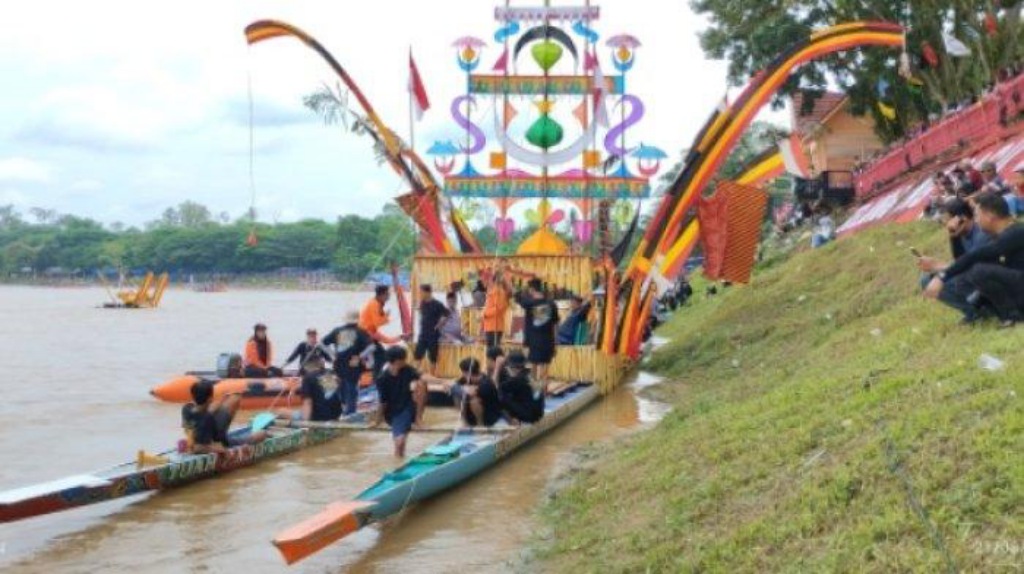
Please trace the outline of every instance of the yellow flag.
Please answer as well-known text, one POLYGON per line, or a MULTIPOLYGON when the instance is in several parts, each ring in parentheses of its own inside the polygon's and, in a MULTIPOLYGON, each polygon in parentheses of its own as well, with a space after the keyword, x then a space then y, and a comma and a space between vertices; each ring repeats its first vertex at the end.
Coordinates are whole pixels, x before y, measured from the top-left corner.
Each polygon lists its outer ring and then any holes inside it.
POLYGON ((886 104, 880 101, 877 104, 877 105, 880 112, 884 117, 890 121, 894 121, 897 116, 896 110, 894 107, 886 105, 886 104))

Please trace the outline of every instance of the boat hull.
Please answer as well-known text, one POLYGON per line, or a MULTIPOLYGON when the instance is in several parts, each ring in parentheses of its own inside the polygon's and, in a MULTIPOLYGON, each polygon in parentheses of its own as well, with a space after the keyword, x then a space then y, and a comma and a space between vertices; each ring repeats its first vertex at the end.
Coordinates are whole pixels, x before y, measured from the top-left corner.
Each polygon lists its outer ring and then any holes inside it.
POLYGON ((88 475, 82 475, 35 486, 0 492, 0 524, 132 496, 146 492, 178 487, 255 464, 259 462, 329 441, 344 432, 336 429, 289 429, 279 431, 260 444, 235 447, 222 455, 211 454, 193 455, 169 451, 158 455, 170 459, 166 463, 140 468, 133 462, 88 475))
POLYGON ((460 485, 491 467, 529 443, 572 417, 597 399, 601 393, 596 386, 582 387, 567 397, 551 399, 553 406, 538 423, 501 433, 488 432, 458 431, 425 451, 428 455, 435 447, 457 451, 459 455, 419 473, 413 468, 424 455, 415 458, 358 495, 351 503, 332 504, 319 513, 280 534, 273 541, 289 565, 303 559, 354 532, 375 522, 383 520, 400 512, 409 506, 460 485))

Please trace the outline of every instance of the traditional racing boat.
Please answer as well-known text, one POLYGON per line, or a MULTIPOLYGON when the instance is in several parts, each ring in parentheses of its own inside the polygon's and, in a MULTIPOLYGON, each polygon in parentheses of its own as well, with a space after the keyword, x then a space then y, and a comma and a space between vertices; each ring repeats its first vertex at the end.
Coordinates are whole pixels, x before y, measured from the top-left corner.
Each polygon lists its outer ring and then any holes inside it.
MULTIPOLYGON (((534 424, 517 427, 497 427, 493 430, 459 430, 431 446, 402 466, 386 474, 376 483, 349 501, 329 505, 320 513, 284 531, 272 540, 288 564, 301 560, 352 533, 369 525, 399 513, 411 505, 454 487, 485 471, 540 436, 559 426, 599 397, 601 392, 595 385, 572 385, 546 400, 544 417, 534 424)), ((316 428, 330 428, 330 425, 317 425, 316 428)))
MULTIPOLYGON (((300 429, 273 427, 267 429, 270 436, 259 444, 231 447, 226 454, 185 454, 173 449, 153 456, 140 451, 136 460, 95 472, 73 476, 41 484, 0 492, 0 523, 11 522, 136 495, 149 491, 157 491, 184 486, 205 479, 224 474, 312 446, 322 444, 343 434, 346 430, 340 427, 334 428, 316 428, 300 429)), ((245 430, 236 430, 231 433, 236 435, 245 430)))

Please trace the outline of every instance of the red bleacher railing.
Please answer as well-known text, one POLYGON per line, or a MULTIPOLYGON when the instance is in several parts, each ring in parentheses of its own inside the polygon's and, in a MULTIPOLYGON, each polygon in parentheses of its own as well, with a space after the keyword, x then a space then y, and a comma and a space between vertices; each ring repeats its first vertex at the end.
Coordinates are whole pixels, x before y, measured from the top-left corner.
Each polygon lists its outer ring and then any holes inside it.
POLYGON ((948 151, 961 147, 968 149, 982 146, 1001 137, 1005 130, 1005 124, 1024 113, 1024 74, 997 85, 995 89, 975 104, 944 117, 923 133, 902 145, 892 149, 883 156, 873 161, 857 174, 855 187, 857 200, 867 199, 884 190, 886 184, 907 172, 917 168, 948 151))

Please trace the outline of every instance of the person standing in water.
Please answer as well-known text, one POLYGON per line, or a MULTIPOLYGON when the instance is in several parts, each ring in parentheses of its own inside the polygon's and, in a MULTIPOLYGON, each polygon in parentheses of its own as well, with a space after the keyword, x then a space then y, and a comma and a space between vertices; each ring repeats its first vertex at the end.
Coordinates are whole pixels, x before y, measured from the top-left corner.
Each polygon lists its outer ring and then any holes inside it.
POLYGON ((385 354, 387 363, 376 380, 380 400, 376 417, 371 427, 377 427, 384 421, 390 426, 393 439, 395 456, 404 459, 408 435, 410 431, 421 426, 427 397, 427 385, 418 371, 405 363, 408 357, 405 347, 396 347, 388 348, 385 354))

